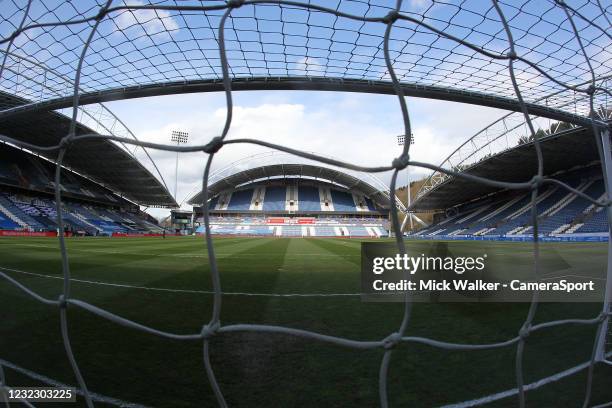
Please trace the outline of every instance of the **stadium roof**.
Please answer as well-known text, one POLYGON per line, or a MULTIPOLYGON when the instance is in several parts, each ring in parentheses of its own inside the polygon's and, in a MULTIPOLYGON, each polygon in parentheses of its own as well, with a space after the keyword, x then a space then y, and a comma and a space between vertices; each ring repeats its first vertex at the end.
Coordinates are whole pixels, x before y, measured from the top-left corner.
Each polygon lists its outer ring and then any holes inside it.
MULTIPOLYGON (((326 181, 346 188, 350 190, 354 189, 360 191, 373 200, 388 208, 389 201, 387 196, 379 189, 353 176, 338 170, 315 165, 301 164, 278 164, 258 167, 237 172, 218 181, 209 186, 208 190, 209 198, 211 198, 225 190, 234 188, 254 182, 277 178, 288 178, 293 177, 304 178, 310 180, 317 180, 326 181)), ((193 205, 197 205, 202 203, 202 191, 200 191, 187 202, 193 205)))
MULTIPOLYGON (((544 174, 549 175, 599 160, 596 144, 591 129, 580 127, 556 134, 543 139, 541 145, 543 156, 544 174)), ((534 145, 530 142, 505 151, 482 160, 465 170, 466 173, 499 181, 510 182, 522 182, 529 181, 537 171, 537 160, 534 145)), ((477 183, 456 177, 450 177, 414 201, 413 208, 418 211, 439 210, 446 209, 469 201, 499 190, 499 188, 477 183)))
MULTIPOLYGON (((142 164, 129 153, 110 141, 103 139, 91 139, 72 144, 68 150, 63 161, 64 166, 99 183, 125 198, 138 204, 149 206, 173 207, 178 205, 168 191, 142 164)), ((16 116, 0 122, 0 133, 20 141, 40 146, 55 146, 68 133, 70 122, 69 117, 53 112, 33 112, 26 116, 16 116)), ((22 99, 0 91, 0 108, 5 108, 25 103, 22 99)), ((32 149, 34 152, 55 162, 57 152, 32 149)), ((93 133, 93 131, 82 124, 77 125, 77 134, 93 133)))

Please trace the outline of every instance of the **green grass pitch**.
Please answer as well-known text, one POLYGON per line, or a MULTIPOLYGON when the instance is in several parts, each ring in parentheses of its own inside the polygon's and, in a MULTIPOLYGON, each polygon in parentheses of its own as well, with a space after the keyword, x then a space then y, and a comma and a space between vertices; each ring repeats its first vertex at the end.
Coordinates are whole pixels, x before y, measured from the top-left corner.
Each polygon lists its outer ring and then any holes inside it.
MULTIPOLYGON (((224 238, 215 240, 223 289, 222 324, 259 323, 301 328, 353 339, 380 340, 398 329, 404 307, 397 303, 363 303, 359 296, 303 297, 246 296, 237 293, 279 294, 359 293, 360 247, 359 240, 319 239, 224 238)), ((209 265, 202 237, 175 238, 67 239, 72 279, 72 296, 137 322, 174 333, 197 333, 210 318, 212 301, 209 265)), ((211 361, 230 407, 369 407, 378 405, 378 374, 382 350, 354 350, 285 335, 250 333, 216 335, 211 342, 211 361)), ((71 306, 68 311, 72 347, 90 391, 148 407, 216 407, 203 367, 201 342, 168 340, 120 326, 71 306)), ((449 351, 408 342, 394 349, 389 376, 389 398, 392 407, 432 407, 476 398, 515 388, 515 347, 481 351, 449 351)), ((0 359, 69 385, 75 382, 60 339, 58 309, 37 302, 0 278, 0 359)), ((486 343, 514 338, 526 316, 528 304, 466 303, 415 303, 407 335, 461 343, 486 343)), ((61 267, 57 239, 8 238, 0 240, 0 266, 3 272, 46 297, 57 298, 61 292, 61 267)), ((538 331, 527 339, 524 367, 527 384, 590 359, 595 333, 594 326, 576 325, 538 331)), ((581 406, 586 383, 586 370, 528 393, 527 405, 540 407, 581 406)), ((603 244, 543 244, 543 262, 552 251, 576 272, 605 269, 607 246, 603 244)), ((507 258, 508 265, 531 268, 532 244, 464 242, 465 250, 496 252, 507 258)), ((540 304, 535 322, 567 318, 589 318, 598 315, 601 304, 540 304)), ((592 404, 612 401, 612 367, 597 367, 595 375, 592 404)), ((38 385, 42 383, 10 368, 5 368, 8 385, 38 385)), ((518 406, 515 396, 489 406, 518 406)))

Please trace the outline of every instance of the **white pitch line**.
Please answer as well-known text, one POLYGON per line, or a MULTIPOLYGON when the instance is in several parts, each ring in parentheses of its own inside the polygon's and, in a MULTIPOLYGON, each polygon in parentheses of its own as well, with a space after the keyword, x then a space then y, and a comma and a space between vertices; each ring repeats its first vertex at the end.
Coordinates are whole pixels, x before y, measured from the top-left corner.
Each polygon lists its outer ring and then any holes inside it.
MULTIPOLYGON (((442 406, 441 408, 465 408, 479 406, 510 397, 518 394, 518 388, 514 388, 512 389, 500 392, 483 397, 467 401, 442 406)), ((585 369, 589 367, 590 361, 586 362, 531 383, 524 386, 525 391, 533 390, 550 383, 558 381, 585 369)), ((606 353, 606 358, 612 356, 612 352, 606 353)))
MULTIPOLYGON (((87 280, 72 278, 71 282, 95 285, 145 290, 152 291, 196 294, 214 294, 214 291, 195 290, 185 289, 176 289, 151 287, 96 281, 87 280)), ((223 295, 234 296, 269 297, 345 297, 354 297, 361 296, 361 293, 284 293, 258 293, 236 292, 222 292, 223 295)), ((10 268, 0 267, 0 270, 32 276, 50 279, 63 280, 63 276, 41 274, 14 269, 10 268)))
MULTIPOLYGON (((93 253, 108 254, 115 254, 134 255, 156 257, 194 258, 208 258, 207 254, 173 253, 158 254, 160 253, 151 254, 136 252, 113 250, 104 250, 73 248, 67 248, 68 255, 71 251, 78 252, 93 253)), ((289 256, 290 259, 295 258, 300 258, 303 256, 315 256, 318 258, 339 258, 360 257, 360 254, 346 254, 342 255, 330 254, 304 253, 291 253, 289 256)), ((216 250, 214 254, 221 256, 229 255, 233 258, 252 258, 253 254, 234 255, 235 252, 220 251, 216 250)), ((12 243, 8 245, 16 246, 42 248, 57 250, 57 246, 53 246, 38 244, 28 244, 12 243)), ((257 256, 276 255, 279 253, 265 253, 257 252, 257 256)))
POLYGON ((604 278, 595 277, 583 275, 569 274, 565 274, 567 275, 554 276, 550 276, 542 277, 541 280, 546 280, 559 279, 568 277, 572 277, 582 279, 588 279, 606 281, 606 279, 604 278))
MULTIPOLYGON (((34 372, 2 359, 0 359, 0 365, 22 374, 30 378, 57 388, 75 388, 77 394, 84 396, 84 394, 82 390, 76 387, 62 383, 38 373, 34 372)), ((90 391, 89 394, 93 401, 104 403, 118 407, 141 408, 148 408, 147 406, 140 404, 125 401, 112 397, 107 396, 90 391)))

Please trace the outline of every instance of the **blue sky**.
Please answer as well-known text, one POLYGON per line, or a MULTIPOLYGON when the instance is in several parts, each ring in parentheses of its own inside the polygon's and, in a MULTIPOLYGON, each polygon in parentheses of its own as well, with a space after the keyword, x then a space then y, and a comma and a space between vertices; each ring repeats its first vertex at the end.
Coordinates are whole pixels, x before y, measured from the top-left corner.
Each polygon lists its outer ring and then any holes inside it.
MULTIPOLYGON (((382 37, 385 27, 382 23, 366 23, 298 8, 260 5, 242 7, 233 11, 226 24, 226 49, 233 77, 302 75, 386 80, 389 76, 383 57, 382 37)), ((100 24, 87 53, 80 85, 88 90, 188 79, 221 78, 218 47, 218 25, 222 11, 202 11, 122 10, 109 14, 100 24)), ((514 97, 505 62, 491 59, 411 22, 397 21, 392 31, 389 47, 396 74, 405 82, 464 88, 514 97)), ((559 80, 576 83, 589 79, 587 67, 563 10, 552 1, 500 2, 512 29, 518 53, 536 63, 559 80)), ((73 79, 84 41, 90 35, 92 22, 68 26, 40 27, 25 31, 15 39, 12 51, 40 62, 53 71, 40 87, 40 70, 22 66, 7 68, 2 85, 8 88, 18 82, 22 93, 30 99, 55 97, 71 92, 65 81, 54 76, 61 74, 73 79)), ((427 0, 406 0, 402 10, 441 30, 495 53, 505 53, 508 49, 508 41, 491 2, 479 0, 436 3, 427 0)), ((26 21, 26 26, 96 15, 102 1, 84 0, 77 2, 53 0, 35 0, 26 21)), ((598 29, 577 18, 575 22, 580 32, 594 68, 601 75, 610 73, 610 39, 598 29)), ((531 101, 560 88, 525 64, 516 63, 516 74, 526 99, 531 101)), ((320 0, 316 3, 358 15, 384 16, 394 2, 390 0, 342 1, 320 0)), ((6 37, 15 30, 23 15, 16 1, 5 1, 0 9, 0 37, 6 37)), ((591 3, 578 5, 582 14, 592 18, 603 28, 609 25, 598 7, 591 3)), ((149 3, 143 0, 117 0, 112 4, 137 6, 149 3)), ((171 1, 154 1, 158 4, 175 4, 171 1)), ((201 4, 194 1, 179 4, 201 4)))

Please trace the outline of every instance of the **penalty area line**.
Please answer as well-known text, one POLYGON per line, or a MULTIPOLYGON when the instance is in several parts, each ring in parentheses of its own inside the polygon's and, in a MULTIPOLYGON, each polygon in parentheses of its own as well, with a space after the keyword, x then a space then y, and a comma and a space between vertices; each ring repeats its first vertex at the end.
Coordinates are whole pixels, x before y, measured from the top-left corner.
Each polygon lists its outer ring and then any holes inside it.
MULTIPOLYGON (((133 289, 162 292, 200 294, 206 294, 211 295, 215 293, 214 291, 183 289, 177 289, 152 287, 114 283, 71 278, 70 281, 78 283, 102 286, 116 287, 120 288, 133 289)), ((361 296, 361 293, 260 293, 238 292, 221 292, 222 295, 231 296, 271 297, 295 298, 316 297, 354 297, 361 296)), ((11 268, 0 267, 0 270, 31 276, 48 279, 63 280, 63 276, 41 274, 19 270, 11 268)))
MULTIPOLYGON (((21 367, 0 358, 0 364, 2 367, 10 369, 23 375, 35 380, 57 388, 72 388, 73 386, 65 384, 50 378, 43 375, 21 367)), ((149 408, 147 406, 140 404, 125 401, 112 397, 107 396, 90 391, 89 394, 93 401, 107 404, 119 407, 134 408, 149 408)), ((77 387, 75 387, 76 393, 81 396, 84 396, 83 391, 77 387)), ((10 384, 5 386, 10 387, 10 384)))

